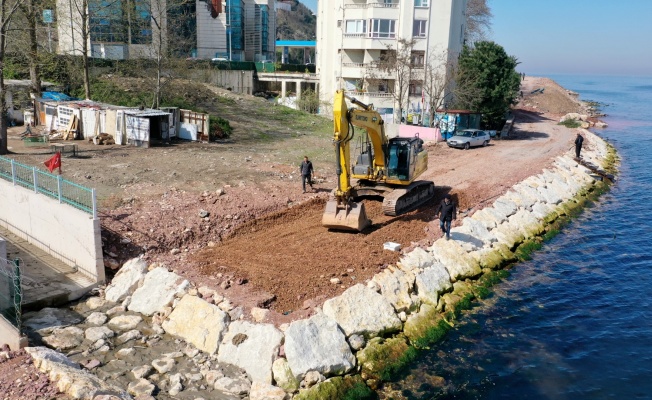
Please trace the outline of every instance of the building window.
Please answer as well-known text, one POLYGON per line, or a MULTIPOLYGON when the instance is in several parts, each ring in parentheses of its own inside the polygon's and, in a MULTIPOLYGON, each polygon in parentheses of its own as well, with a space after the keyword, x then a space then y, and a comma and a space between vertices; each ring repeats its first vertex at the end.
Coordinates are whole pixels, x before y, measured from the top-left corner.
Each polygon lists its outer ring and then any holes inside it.
POLYGON ((88 2, 89 26, 90 40, 93 42, 124 43, 126 40, 126 24, 124 23, 125 17, 123 14, 122 5, 119 1, 114 2, 98 1, 94 0, 88 2))
POLYGON ((395 32, 396 20, 382 19, 372 19, 370 22, 371 27, 370 32, 370 37, 375 38, 395 38, 395 32))
POLYGON ((409 95, 412 96, 421 96, 422 94, 422 82, 420 81, 414 81, 410 83, 409 88, 409 95))
POLYGON ((380 81, 379 81, 377 86, 378 90, 378 92, 383 93, 389 93, 389 82, 386 80, 382 80, 380 81))
POLYGON ((415 51, 411 53, 411 62, 412 66, 417 67, 422 67, 424 66, 425 56, 425 52, 421 51, 415 51))
POLYGON ((427 34, 427 20, 414 20, 413 25, 413 37, 418 38, 425 38, 427 34))
POLYGON ((362 34, 366 33, 366 20, 347 20, 346 23, 346 29, 345 33, 350 34, 362 34))
POLYGON ((131 24, 131 44, 152 44, 152 16, 148 4, 138 3, 134 7, 134 15, 131 24))
POLYGON ((429 5, 429 0, 415 0, 415 7, 420 7, 427 8, 429 5))

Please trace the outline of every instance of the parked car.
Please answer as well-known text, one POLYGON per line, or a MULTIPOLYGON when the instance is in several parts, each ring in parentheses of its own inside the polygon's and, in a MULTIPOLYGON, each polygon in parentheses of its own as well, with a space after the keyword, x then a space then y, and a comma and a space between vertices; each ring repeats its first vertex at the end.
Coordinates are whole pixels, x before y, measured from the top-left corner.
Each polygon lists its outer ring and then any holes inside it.
POLYGON ((491 139, 490 135, 484 131, 476 129, 467 129, 457 133, 446 141, 449 147, 468 149, 473 146, 487 146, 491 139))

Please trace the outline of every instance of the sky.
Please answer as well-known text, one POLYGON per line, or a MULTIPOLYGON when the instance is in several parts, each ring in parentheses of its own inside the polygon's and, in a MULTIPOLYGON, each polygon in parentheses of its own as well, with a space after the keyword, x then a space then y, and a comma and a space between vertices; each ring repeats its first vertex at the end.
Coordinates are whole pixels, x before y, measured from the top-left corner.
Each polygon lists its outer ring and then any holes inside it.
MULTIPOLYGON (((487 38, 504 47, 508 54, 517 58, 520 63, 517 69, 521 72, 534 75, 567 74, 652 76, 652 0, 501 0, 487 0, 493 14, 492 29, 487 38)), ((317 0, 299 0, 314 12, 317 8, 317 0)))

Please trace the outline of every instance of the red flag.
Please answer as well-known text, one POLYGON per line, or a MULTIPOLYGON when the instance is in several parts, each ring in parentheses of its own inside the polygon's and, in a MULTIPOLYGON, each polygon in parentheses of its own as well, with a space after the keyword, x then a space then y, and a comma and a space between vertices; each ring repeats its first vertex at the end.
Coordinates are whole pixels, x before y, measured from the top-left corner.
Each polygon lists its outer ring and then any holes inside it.
POLYGON ((56 154, 49 159, 43 163, 48 168, 51 173, 55 170, 53 169, 59 168, 59 172, 61 172, 61 156, 60 152, 57 152, 56 154))

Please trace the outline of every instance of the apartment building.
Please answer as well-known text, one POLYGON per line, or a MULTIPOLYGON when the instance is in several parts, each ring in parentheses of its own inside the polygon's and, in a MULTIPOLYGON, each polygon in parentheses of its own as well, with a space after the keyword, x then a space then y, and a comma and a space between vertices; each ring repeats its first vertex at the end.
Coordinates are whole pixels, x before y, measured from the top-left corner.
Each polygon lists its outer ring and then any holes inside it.
POLYGON ((427 102, 422 86, 423 72, 427 62, 432 59, 431 54, 444 54, 448 57, 454 57, 461 52, 464 42, 466 0, 319 0, 318 5, 317 34, 317 72, 320 78, 320 99, 326 103, 331 102, 335 91, 342 88, 363 102, 372 105, 384 115, 386 122, 392 122, 422 108, 427 102), (405 83, 405 74, 400 71, 379 67, 388 57, 388 52, 404 53, 409 51, 409 82, 405 83), (403 88, 406 95, 402 106, 398 104, 396 93, 403 88))
POLYGON ((275 53, 275 0, 196 0, 192 1, 172 0, 57 0, 57 20, 58 54, 80 55, 83 51, 83 40, 87 38, 88 52, 92 57, 113 59, 154 58, 160 53, 171 52, 178 57, 215 58, 237 61, 250 61, 273 60, 275 53))

